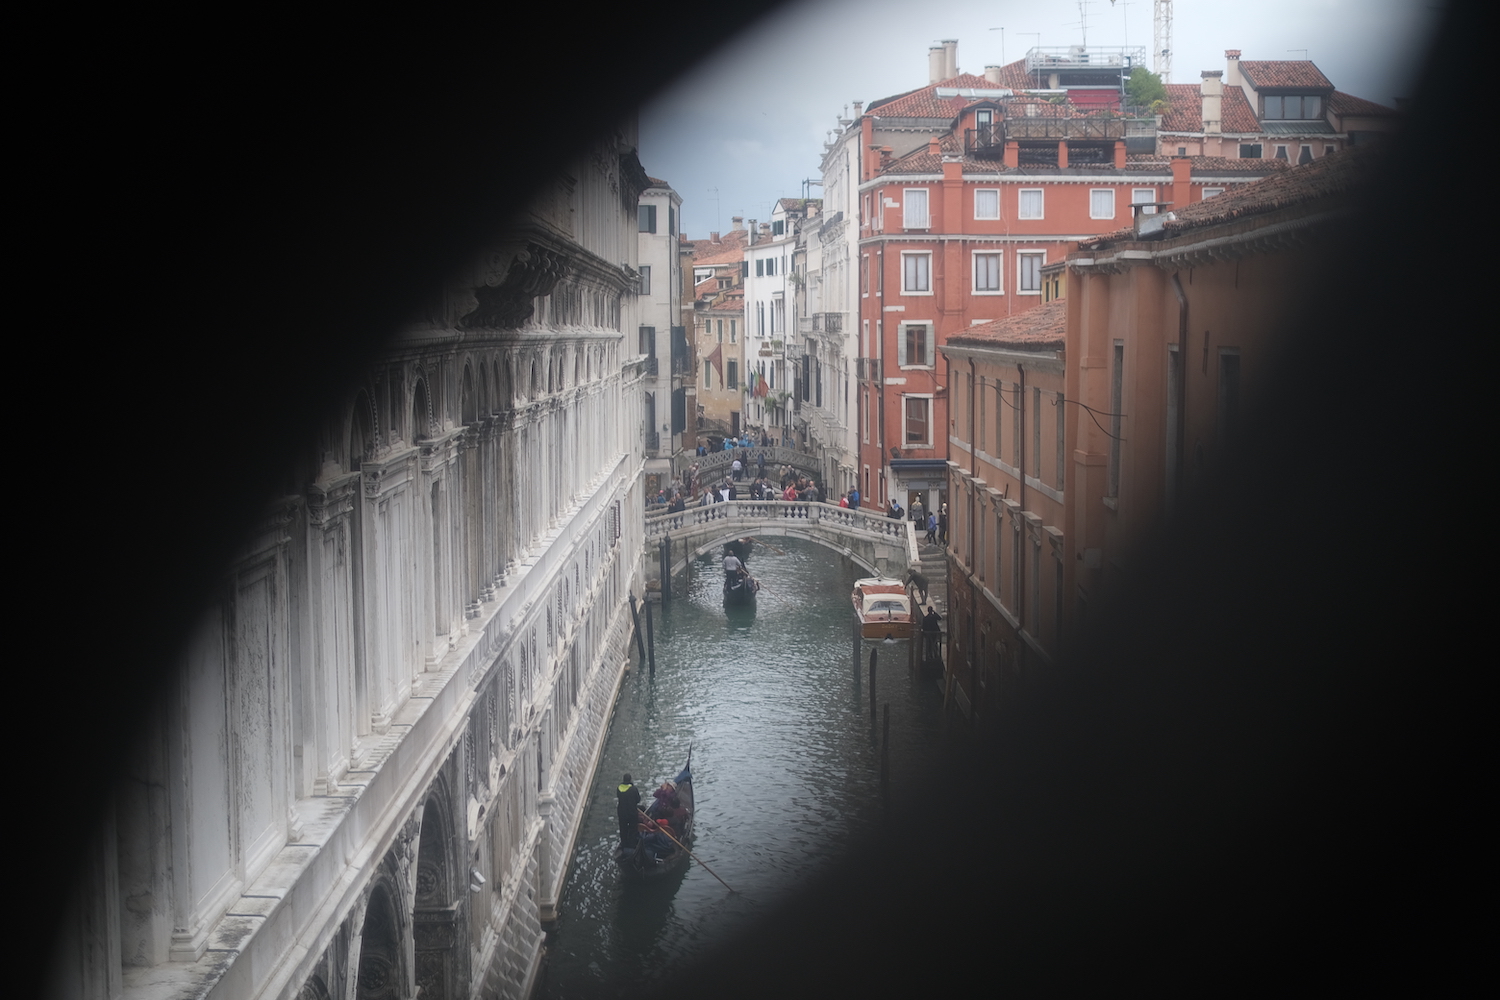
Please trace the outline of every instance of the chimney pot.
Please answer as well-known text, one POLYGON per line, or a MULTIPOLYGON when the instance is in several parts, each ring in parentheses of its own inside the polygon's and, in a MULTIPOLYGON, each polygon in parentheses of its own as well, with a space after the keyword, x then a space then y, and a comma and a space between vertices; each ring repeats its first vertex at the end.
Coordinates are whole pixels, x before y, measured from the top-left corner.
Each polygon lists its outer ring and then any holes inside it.
POLYGON ((710 231, 710 243, 717 244, 721 242, 719 231, 710 231))
POLYGON ((1001 83, 1001 67, 997 65, 987 65, 984 70, 984 74, 986 81, 997 86, 1001 83))
POLYGON ((733 216, 731 220, 732 222, 732 231, 740 231, 744 229, 744 217, 740 216, 733 216))

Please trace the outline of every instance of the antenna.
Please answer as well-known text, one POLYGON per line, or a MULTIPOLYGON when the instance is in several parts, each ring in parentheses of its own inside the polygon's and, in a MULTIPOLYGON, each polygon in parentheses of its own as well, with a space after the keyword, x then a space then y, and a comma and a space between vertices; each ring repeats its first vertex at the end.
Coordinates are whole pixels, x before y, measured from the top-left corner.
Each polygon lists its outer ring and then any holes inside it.
POLYGON ((993 27, 988 30, 1000 31, 1001 51, 1001 64, 1005 65, 1004 27, 993 27))

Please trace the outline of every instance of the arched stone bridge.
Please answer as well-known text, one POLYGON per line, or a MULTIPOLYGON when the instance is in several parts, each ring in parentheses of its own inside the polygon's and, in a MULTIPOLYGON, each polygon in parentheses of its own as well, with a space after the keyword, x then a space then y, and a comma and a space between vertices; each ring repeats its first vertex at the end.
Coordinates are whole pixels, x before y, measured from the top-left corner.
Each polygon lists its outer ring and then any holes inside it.
POLYGON ((665 537, 670 542, 670 572, 674 577, 699 555, 719 549, 726 541, 747 536, 778 535, 807 539, 841 553, 872 574, 897 577, 920 564, 915 525, 906 519, 895 520, 872 511, 856 510, 820 503, 769 501, 732 501, 688 508, 681 512, 656 514, 646 517, 646 561, 649 576, 660 578, 659 568, 652 573, 653 551, 665 537))
MULTIPOLYGON (((712 482, 729 473, 734 459, 740 456, 742 452, 748 450, 750 457, 750 470, 755 468, 757 455, 765 454, 767 473, 772 474, 783 465, 788 465, 800 473, 815 478, 823 476, 815 456, 797 449, 777 446, 769 447, 752 446, 748 449, 736 448, 732 451, 712 452, 705 456, 684 455, 681 459, 684 469, 694 462, 699 464, 699 483, 712 482)), ((753 471, 749 471, 746 478, 754 478, 753 471)))

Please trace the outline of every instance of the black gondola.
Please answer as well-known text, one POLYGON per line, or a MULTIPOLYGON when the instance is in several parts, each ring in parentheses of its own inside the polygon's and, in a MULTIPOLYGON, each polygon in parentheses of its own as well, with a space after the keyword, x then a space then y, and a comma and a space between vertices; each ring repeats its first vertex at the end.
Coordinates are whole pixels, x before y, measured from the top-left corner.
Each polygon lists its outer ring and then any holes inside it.
MULTIPOLYGON (((673 781, 678 806, 682 812, 677 825, 671 825, 665 815, 660 816, 659 832, 643 821, 644 827, 633 846, 616 846, 612 856, 624 877, 631 880, 654 878, 676 870, 689 859, 687 846, 691 840, 695 815, 695 805, 691 769, 691 750, 688 761, 673 781)), ((648 814, 654 822, 662 806, 659 801, 653 803, 648 814)))
POLYGON ((724 544, 724 557, 735 556, 745 568, 743 573, 736 571, 726 571, 724 585, 724 600, 726 604, 748 604, 753 603, 760 586, 757 580, 749 574, 747 564, 753 545, 753 539, 748 537, 733 540, 724 544))

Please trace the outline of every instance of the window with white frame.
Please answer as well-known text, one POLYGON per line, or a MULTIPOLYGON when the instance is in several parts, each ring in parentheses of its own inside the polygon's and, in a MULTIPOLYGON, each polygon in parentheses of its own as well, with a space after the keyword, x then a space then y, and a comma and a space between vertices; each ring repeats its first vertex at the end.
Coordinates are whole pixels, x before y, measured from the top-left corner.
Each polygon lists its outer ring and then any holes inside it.
POLYGON ((910 229, 924 229, 929 228, 930 224, 928 209, 928 193, 926 189, 906 189, 904 193, 903 208, 903 227, 910 229))
POLYGON ((1155 188, 1132 188, 1132 204, 1149 206, 1139 210, 1144 215, 1156 214, 1156 207, 1150 203, 1157 202, 1157 193, 1155 188))
POLYGON ((902 288, 903 294, 932 295, 931 282, 931 254, 926 252, 902 252, 903 279, 902 288))
POLYGON ((643 264, 640 268, 640 295, 651 295, 651 267, 643 264))
POLYGON ((1000 219, 999 208, 999 189, 976 189, 974 199, 974 219, 979 220, 996 220, 1000 219))
POLYGON ((1202 192, 1202 198, 1206 200, 1206 199, 1223 194, 1225 189, 1222 187, 1205 187, 1202 192))
POLYGON ((987 252, 973 253, 973 266, 974 272, 973 291, 977 294, 999 294, 1003 293, 1002 272, 1002 251, 987 252))
POLYGON ((1026 189, 1019 189, 1018 218, 1024 220, 1039 220, 1044 218, 1044 208, 1043 189, 1038 188, 1026 189))
POLYGON ((1017 251, 1018 273, 1017 290, 1019 294, 1041 294, 1042 288, 1041 270, 1045 260, 1045 251, 1017 251))
POLYGON ((902 323, 902 344, 901 367, 933 367, 935 363, 935 340, 932 323, 902 323))
POLYGON ((932 398, 928 396, 903 396, 904 432, 903 438, 907 447, 932 447, 932 398))
POLYGON ((1111 189, 1091 189, 1090 194, 1090 218, 1095 219, 1113 219, 1115 215, 1115 191, 1111 189))

